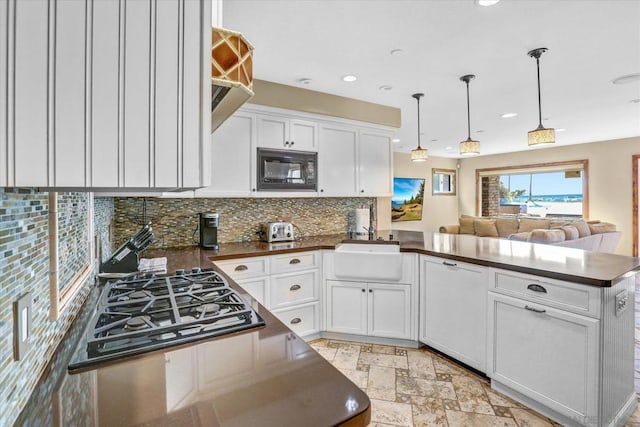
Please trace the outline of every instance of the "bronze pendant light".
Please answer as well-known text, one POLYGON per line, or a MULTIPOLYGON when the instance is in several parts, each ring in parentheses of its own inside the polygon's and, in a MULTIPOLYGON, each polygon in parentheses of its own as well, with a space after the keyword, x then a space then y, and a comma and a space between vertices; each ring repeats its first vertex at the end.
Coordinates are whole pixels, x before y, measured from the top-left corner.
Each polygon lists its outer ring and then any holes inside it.
POLYGON ((464 141, 460 142, 459 147, 459 153, 464 156, 478 155, 480 152, 480 142, 470 138, 470 114, 469 91, 469 82, 476 77, 474 75, 465 75, 461 77, 460 76, 460 80, 466 83, 467 97, 467 108, 468 130, 468 138, 464 141))
POLYGON ((539 126, 534 130, 528 132, 528 146, 535 146, 555 143, 555 130, 552 128, 546 128, 542 125, 541 102, 540 77, 539 64, 539 59, 542 54, 548 50, 547 48, 538 48, 528 52, 529 56, 536 59, 537 71, 538 96, 539 118, 539 126))
POLYGON ((411 96, 417 100, 418 122, 417 129, 418 127, 418 144, 417 148, 411 151, 411 160, 415 162, 423 162, 427 160, 428 156, 428 150, 421 148, 420 143, 420 98, 425 95, 422 93, 416 93, 411 96))

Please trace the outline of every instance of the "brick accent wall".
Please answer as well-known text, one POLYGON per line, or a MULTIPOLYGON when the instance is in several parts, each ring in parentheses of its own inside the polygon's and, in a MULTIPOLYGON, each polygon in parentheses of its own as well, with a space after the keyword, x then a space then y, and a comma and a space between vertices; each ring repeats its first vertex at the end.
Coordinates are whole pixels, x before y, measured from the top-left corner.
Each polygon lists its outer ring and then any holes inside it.
POLYGON ((500 199, 499 176, 488 176, 482 177, 481 184, 481 216, 498 216, 500 212, 500 199))

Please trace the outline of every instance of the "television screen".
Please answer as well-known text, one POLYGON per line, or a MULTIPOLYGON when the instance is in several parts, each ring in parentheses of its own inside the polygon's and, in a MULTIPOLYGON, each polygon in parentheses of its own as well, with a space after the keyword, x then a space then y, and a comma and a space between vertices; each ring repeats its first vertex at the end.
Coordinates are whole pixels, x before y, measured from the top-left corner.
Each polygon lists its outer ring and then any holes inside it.
POLYGON ((405 221, 418 221, 422 219, 422 214, 425 178, 400 178, 394 177, 393 195, 391 200, 392 222, 405 221))

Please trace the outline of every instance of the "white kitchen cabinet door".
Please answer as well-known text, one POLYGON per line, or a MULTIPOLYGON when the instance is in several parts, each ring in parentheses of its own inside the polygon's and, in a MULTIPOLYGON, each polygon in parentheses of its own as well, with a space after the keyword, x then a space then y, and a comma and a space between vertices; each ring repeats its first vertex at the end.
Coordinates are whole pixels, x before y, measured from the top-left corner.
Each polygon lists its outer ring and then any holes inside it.
POLYGON ((452 261, 422 256, 421 260, 420 317, 420 341, 425 343, 474 368, 486 372, 486 337, 487 295, 490 277, 488 268, 452 261))
POLYGON ((251 187, 255 184, 252 173, 255 168, 255 157, 253 141, 255 134, 255 116, 247 113, 236 113, 226 120, 211 136, 211 184, 207 187, 195 190, 195 197, 246 197, 251 195, 251 187))
POLYGON ((211 5, 209 1, 162 0, 110 1, 57 0, 53 1, 4 1, 0 6, 1 35, 0 41, 3 70, 0 74, 2 102, 0 134, 8 136, 0 141, 0 185, 53 188, 122 189, 169 189, 201 187, 209 183, 210 85, 202 83, 210 77, 209 60, 211 37, 211 5))
POLYGON ((599 337, 599 320, 572 313, 535 303, 489 292, 489 340, 490 346, 488 354, 489 366, 488 373, 492 380, 508 387, 582 424, 591 423, 598 417, 599 337))
POLYGON ((257 127, 257 146, 279 149, 291 149, 305 151, 317 151, 317 138, 318 131, 316 122, 299 119, 292 119, 285 117, 274 115, 266 115, 258 114, 257 127))
MULTIPOLYGON (((4 185, 29 187, 49 183, 53 171, 49 169, 50 162, 49 113, 49 76, 48 71, 52 59, 48 57, 49 47, 48 24, 50 20, 48 2, 40 1, 12 1, 7 3, 8 8, 8 64, 7 77, 8 81, 7 130, 7 179, 4 185)), ((0 129, 0 134, 4 135, 4 129, 0 129)))
POLYGON ((326 331, 363 335, 367 335, 367 307, 368 303, 367 290, 367 284, 363 283, 342 281, 326 280, 327 302, 326 331))
POLYGON ((391 137, 386 134, 370 132, 371 131, 360 131, 359 135, 358 152, 358 179, 359 195, 364 196, 368 196, 379 197, 392 195, 392 167, 393 161, 391 147, 391 137))
POLYGON ((412 339, 412 334, 411 326, 413 314, 411 308, 411 286, 403 284, 392 284, 368 283, 368 335, 372 336, 403 339, 412 339))
POLYGON ((320 196, 331 197, 348 197, 357 195, 357 181, 356 156, 358 133, 356 128, 325 125, 321 125, 319 131, 318 175, 320 196))
POLYGON ((184 348, 165 353, 165 361, 166 395, 167 412, 172 412, 187 406, 193 403, 192 399, 194 398, 197 391, 197 381, 196 366, 197 360, 195 348, 184 348))
POLYGON ((292 119, 289 123, 289 143, 288 148, 296 150, 307 151, 318 151, 318 127, 315 122, 298 119, 292 119))

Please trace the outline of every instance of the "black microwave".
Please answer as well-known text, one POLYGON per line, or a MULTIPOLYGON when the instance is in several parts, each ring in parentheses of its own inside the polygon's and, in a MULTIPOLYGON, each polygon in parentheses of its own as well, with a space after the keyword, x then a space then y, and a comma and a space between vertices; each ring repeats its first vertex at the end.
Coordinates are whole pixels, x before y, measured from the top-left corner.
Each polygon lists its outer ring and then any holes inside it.
POLYGON ((257 191, 317 191, 317 153, 291 150, 282 150, 263 148, 257 148, 257 191))

